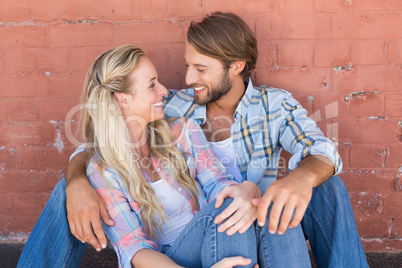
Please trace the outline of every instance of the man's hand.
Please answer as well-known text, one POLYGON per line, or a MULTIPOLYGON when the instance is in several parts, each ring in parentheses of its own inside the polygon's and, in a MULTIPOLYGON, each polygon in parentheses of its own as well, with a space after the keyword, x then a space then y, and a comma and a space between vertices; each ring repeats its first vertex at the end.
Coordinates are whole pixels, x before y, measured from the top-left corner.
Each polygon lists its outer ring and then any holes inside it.
POLYGON ((261 197, 261 192, 257 185, 249 181, 244 181, 243 183, 226 187, 217 195, 215 207, 218 208, 223 204, 225 198, 229 197, 233 198, 232 203, 220 214, 215 218, 215 223, 218 224, 227 219, 224 223, 219 226, 218 231, 223 232, 227 230, 227 235, 232 235, 239 231, 239 233, 244 233, 253 223, 257 217, 257 208, 251 204, 251 200, 261 197))
POLYGON ((69 224, 71 233, 78 239, 83 242, 87 242, 93 246, 97 251, 106 248, 107 243, 100 219, 108 225, 114 225, 114 221, 109 216, 103 200, 89 183, 87 178, 85 176, 81 176, 72 180, 67 184, 66 191, 67 198, 66 203, 69 224))
POLYGON ((317 155, 305 157, 299 164, 299 166, 288 175, 273 182, 267 189, 263 196, 260 200, 256 199, 252 200, 253 205, 258 206, 258 224, 264 227, 269 206, 273 203, 269 217, 269 230, 272 234, 278 231, 278 234, 283 234, 288 227, 292 228, 297 226, 303 218, 308 205, 312 196, 312 189, 328 179, 334 172, 334 167, 331 161, 327 157, 317 155), (278 228, 278 224, 281 217, 281 221, 278 228))
POLYGON ((260 226, 264 226, 266 219, 268 209, 272 201, 273 203, 269 217, 269 230, 272 234, 278 231, 278 234, 283 234, 289 226, 290 228, 295 227, 299 224, 303 217, 312 195, 312 180, 305 177, 298 177, 290 174, 287 176, 275 181, 269 186, 261 199, 252 201, 253 205, 258 206, 258 223, 260 226), (281 218, 280 226, 278 227, 279 219, 281 218), (293 211, 295 213, 292 220, 293 211))

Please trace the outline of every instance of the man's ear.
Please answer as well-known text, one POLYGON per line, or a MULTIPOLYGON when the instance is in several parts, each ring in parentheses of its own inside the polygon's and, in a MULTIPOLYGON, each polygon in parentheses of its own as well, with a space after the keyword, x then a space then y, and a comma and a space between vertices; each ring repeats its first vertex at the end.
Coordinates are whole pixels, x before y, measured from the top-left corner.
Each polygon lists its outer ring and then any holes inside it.
POLYGON ((233 75, 238 75, 243 71, 245 67, 246 61, 236 61, 231 64, 230 68, 233 69, 233 75))
POLYGON ((114 93, 114 95, 119 105, 122 109, 127 109, 128 107, 128 105, 127 94, 123 93, 114 93))

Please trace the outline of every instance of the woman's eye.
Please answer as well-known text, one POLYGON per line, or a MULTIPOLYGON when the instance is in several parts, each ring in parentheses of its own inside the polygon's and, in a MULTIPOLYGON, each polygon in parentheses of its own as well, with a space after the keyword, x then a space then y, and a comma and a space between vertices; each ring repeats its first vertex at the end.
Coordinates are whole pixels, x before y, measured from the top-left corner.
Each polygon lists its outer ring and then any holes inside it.
POLYGON ((152 83, 150 86, 150 88, 154 88, 156 84, 157 83, 152 83))

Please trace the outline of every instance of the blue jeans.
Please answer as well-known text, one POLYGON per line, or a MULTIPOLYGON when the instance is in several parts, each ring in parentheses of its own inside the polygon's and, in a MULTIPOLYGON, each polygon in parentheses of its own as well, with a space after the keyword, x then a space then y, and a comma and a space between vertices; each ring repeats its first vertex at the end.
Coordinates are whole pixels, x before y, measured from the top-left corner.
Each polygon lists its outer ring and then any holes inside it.
POLYGON ((310 261, 302 230, 300 226, 285 233, 286 238, 283 242, 279 235, 272 236, 268 231, 267 225, 263 227, 253 226, 248 229, 245 233, 241 234, 237 233, 231 236, 216 231, 218 226, 214 222, 214 218, 218 215, 232 202, 232 198, 226 198, 223 205, 217 210, 214 206, 214 200, 201 210, 189 223, 165 254, 178 264, 185 267, 209 267, 226 257, 237 256, 247 257, 252 259, 251 265, 241 267, 253 267, 257 262, 257 253, 259 258, 258 262, 262 268, 267 267, 311 267, 310 261), (273 250, 284 253, 274 256, 273 250))
MULTIPOLYGON (((338 176, 334 176, 313 190, 313 196, 302 222, 304 234, 309 240, 318 267, 369 267, 358 234, 348 193, 342 181, 338 176)), ((65 206, 65 180, 61 180, 56 186, 43 212, 29 238, 22 253, 17 267, 78 267, 85 250, 85 244, 81 244, 69 231, 65 206)), ((288 258, 287 254, 290 249, 297 248, 292 254, 298 255, 299 248, 294 246, 295 241, 299 240, 296 233, 298 228, 288 229, 284 235, 268 235, 266 225, 262 228, 256 227, 257 241, 260 267, 286 267, 281 263, 292 262, 292 258, 288 258)))

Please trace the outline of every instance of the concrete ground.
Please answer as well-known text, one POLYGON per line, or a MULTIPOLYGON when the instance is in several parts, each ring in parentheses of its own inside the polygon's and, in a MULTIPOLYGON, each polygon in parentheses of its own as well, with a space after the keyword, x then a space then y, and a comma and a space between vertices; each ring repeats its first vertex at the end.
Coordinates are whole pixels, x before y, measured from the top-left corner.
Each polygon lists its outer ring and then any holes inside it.
MULTIPOLYGON (((115 254, 112 249, 107 249, 99 253, 95 251, 92 247, 88 247, 83 258, 80 268, 96 268, 117 267, 117 259, 115 254)), ((398 253, 366 253, 369 265, 372 268, 402 268, 402 252, 398 253)), ((15 268, 17 264, 20 255, 25 244, 4 243, 0 243, 0 268, 15 268)), ((314 261, 312 261, 312 266, 316 268, 314 261)))

